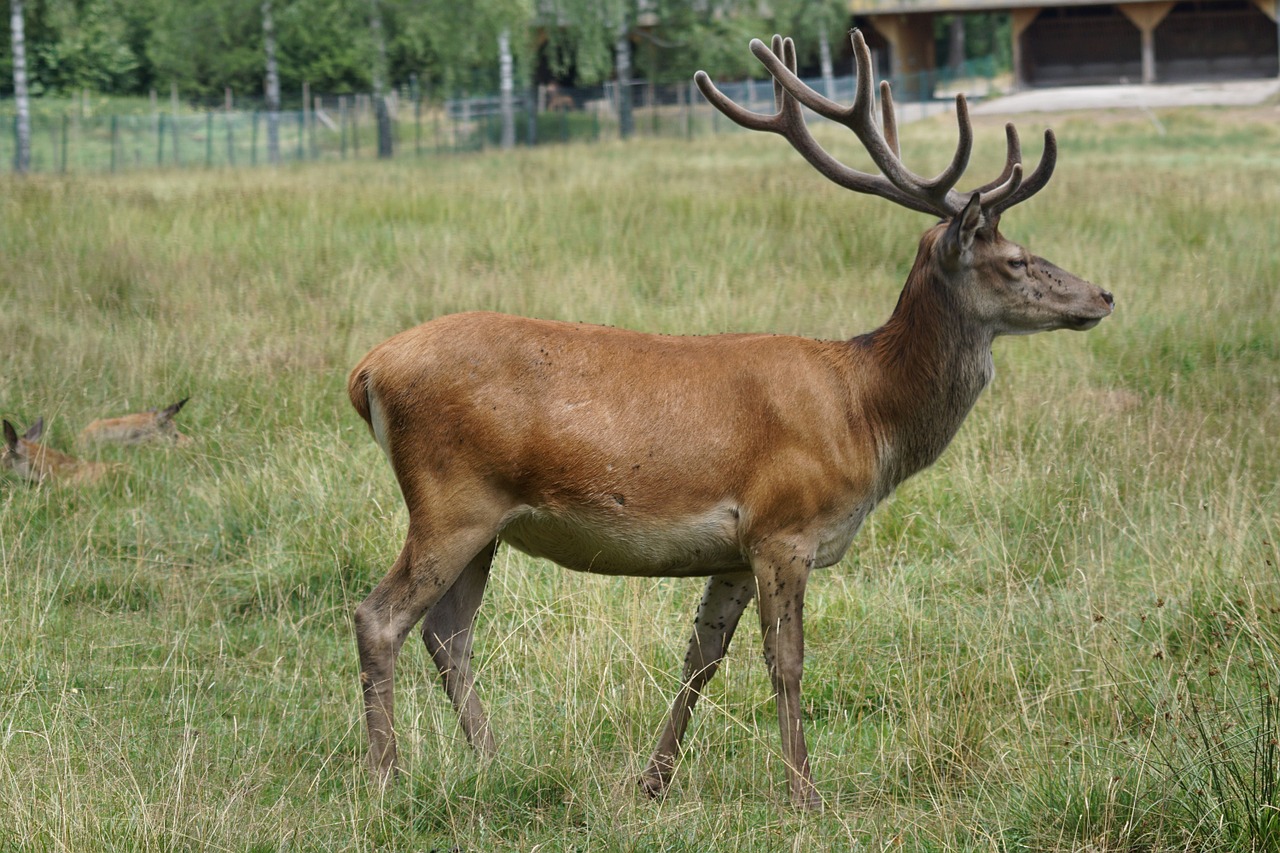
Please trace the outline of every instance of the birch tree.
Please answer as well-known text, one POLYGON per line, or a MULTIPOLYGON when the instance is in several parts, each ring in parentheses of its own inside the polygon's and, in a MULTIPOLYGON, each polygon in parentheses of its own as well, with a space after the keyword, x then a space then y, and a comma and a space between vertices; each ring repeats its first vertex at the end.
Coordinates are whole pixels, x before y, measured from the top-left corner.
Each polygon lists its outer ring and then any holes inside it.
POLYGON ((280 163, 279 127, 280 119, 280 85, 276 54, 276 43, 271 0, 263 0, 261 8, 262 15, 263 38, 266 66, 265 91, 267 115, 267 129, 268 161, 273 164, 280 163))
POLYGON ((502 126, 501 147, 505 149, 513 148, 515 143, 514 80, 514 62, 511 47, 511 33, 509 28, 503 28, 498 35, 500 77, 500 114, 502 126))
POLYGON ((16 113, 14 170, 20 174, 30 171, 31 138, 30 113, 26 65, 26 53, 23 0, 10 0, 13 77, 16 113))
POLYGON ((799 61, 802 65, 812 61, 816 53, 826 95, 834 99, 834 70, 832 44, 835 37, 842 37, 849 26, 850 17, 845 4, 836 0, 779 0, 774 5, 776 31, 791 36, 795 42, 799 61))

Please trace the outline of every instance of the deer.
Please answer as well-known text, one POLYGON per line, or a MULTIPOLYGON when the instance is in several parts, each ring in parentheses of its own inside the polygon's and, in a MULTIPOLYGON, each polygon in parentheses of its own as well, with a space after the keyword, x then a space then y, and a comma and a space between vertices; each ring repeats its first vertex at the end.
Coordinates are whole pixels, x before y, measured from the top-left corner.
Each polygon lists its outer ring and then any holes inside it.
POLYGON ((85 427, 77 437, 80 444, 106 444, 135 445, 153 442, 166 441, 179 446, 189 444, 191 439, 178 431, 174 418, 190 398, 183 398, 172 405, 117 417, 94 420, 85 427))
POLYGON ((576 106, 576 102, 570 93, 560 91, 558 84, 553 81, 546 86, 546 112, 562 112, 574 110, 576 106))
POLYGON ((960 139, 950 164, 933 179, 917 176, 902 163, 890 88, 879 87, 883 130, 875 122, 870 54, 860 32, 852 32, 858 84, 852 107, 830 101, 799 80, 792 39, 752 40, 749 48, 774 77, 774 113, 754 113, 728 99, 701 70, 695 83, 715 107, 744 128, 781 135, 824 177, 854 192, 875 196, 938 219, 921 236, 914 264, 888 321, 847 341, 752 333, 676 336, 483 312, 445 315, 393 336, 372 349, 348 375, 348 396, 390 463, 409 515, 405 543, 388 572, 353 611, 371 772, 387 785, 397 774, 393 668, 404 641, 416 624, 469 743, 486 756, 496 752, 493 731, 476 691, 472 659, 474 622, 498 543, 576 571, 607 575, 706 579, 673 702, 638 784, 652 798, 669 790, 694 706, 722 661, 748 602, 756 601, 766 670, 774 696, 790 800, 799 809, 821 808, 801 721, 805 591, 813 573, 840 561, 872 508, 940 456, 993 376, 992 342, 997 336, 1093 328, 1114 311, 1113 294, 1037 256, 1000 234, 1000 216, 1048 184, 1058 151, 1050 129, 1037 167, 1024 177, 1019 136, 1006 125, 1006 163, 998 178, 965 193, 955 189, 967 166, 974 135, 963 94, 954 101, 960 139), (880 173, 854 171, 817 144, 801 108, 848 127, 870 155, 880 173))
POLYGON ((85 461, 57 451, 39 442, 44 430, 44 418, 40 417, 20 437, 15 426, 8 420, 3 421, 5 447, 0 459, 0 467, 9 469, 19 476, 35 483, 52 482, 73 485, 84 485, 96 483, 106 475, 117 470, 119 466, 107 463, 85 461))

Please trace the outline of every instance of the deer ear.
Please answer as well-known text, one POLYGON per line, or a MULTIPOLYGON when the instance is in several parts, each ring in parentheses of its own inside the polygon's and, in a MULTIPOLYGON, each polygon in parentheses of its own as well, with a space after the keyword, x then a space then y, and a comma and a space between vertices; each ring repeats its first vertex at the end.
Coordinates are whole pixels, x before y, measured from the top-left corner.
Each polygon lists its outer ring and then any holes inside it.
POLYGON ((44 427, 44 419, 41 415, 37 420, 27 431, 23 438, 29 441, 37 441, 43 433, 44 427))
POLYGON ((985 219, 980 202, 980 194, 975 192, 963 210, 955 215, 948 226, 943 243, 944 258, 948 264, 958 264, 970 251, 977 233, 984 227, 985 219))
POLYGON ((166 422, 172 419, 183 407, 189 398, 184 398, 160 411, 157 419, 161 422, 166 422))
POLYGON ((3 420, 3 430, 6 446, 11 450, 16 449, 18 442, 18 436, 15 427, 7 420, 3 420))

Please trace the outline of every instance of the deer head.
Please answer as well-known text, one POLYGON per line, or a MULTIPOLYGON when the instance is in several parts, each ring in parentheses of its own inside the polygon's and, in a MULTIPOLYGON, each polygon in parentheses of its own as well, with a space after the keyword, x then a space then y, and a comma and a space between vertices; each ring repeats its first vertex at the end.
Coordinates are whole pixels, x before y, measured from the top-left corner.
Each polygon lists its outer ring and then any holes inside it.
POLYGON ((84 461, 52 449, 38 442, 44 431, 44 420, 42 416, 21 436, 8 420, 3 421, 5 448, 0 460, 0 465, 33 482, 53 481, 62 483, 83 484, 95 482, 117 467, 109 464, 84 461))
POLYGON ((804 84, 796 74, 796 55, 793 40, 774 35, 771 48, 754 39, 749 48, 774 77, 775 111, 771 116, 752 112, 729 100, 701 70, 694 79, 708 101, 740 126, 781 135, 823 176, 852 191, 878 196, 905 207, 938 217, 942 222, 925 234, 906 291, 932 285, 963 305, 961 315, 985 335, 1020 334, 1063 328, 1082 330, 1093 326, 1113 310, 1113 295, 1035 255, 1000 235, 1000 214, 1033 196, 1047 184, 1056 166, 1057 148, 1054 133, 1046 129, 1041 161, 1025 178, 1019 136, 1013 123, 1006 124, 1006 162, 998 177, 965 193, 954 189, 967 167, 973 144, 973 132, 964 95, 957 95, 955 105, 960 137, 950 164, 933 179, 909 171, 901 159, 894 104, 888 82, 881 82, 880 94, 883 131, 875 124, 870 52, 860 31, 854 30, 852 38, 858 74, 854 104, 844 108, 804 84), (816 142, 806 123, 802 106, 853 131, 881 173, 864 173, 840 163, 816 142))

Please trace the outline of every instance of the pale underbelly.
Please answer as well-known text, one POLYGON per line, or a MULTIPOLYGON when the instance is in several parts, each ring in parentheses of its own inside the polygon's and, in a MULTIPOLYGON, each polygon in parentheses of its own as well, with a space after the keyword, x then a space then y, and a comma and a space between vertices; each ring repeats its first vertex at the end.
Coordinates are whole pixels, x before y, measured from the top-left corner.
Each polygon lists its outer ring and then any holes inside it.
POLYGON ((706 576, 749 569, 738 539, 736 515, 728 508, 713 511, 700 518, 640 524, 621 518, 594 518, 529 509, 516 515, 508 521, 499 534, 502 540, 525 553, 550 560, 572 570, 611 575, 662 577, 706 576))
MULTIPOLYGON (((751 543, 741 540, 738 511, 732 507, 718 507, 699 517, 638 523, 633 519, 581 513, 556 513, 526 508, 512 515, 499 533, 501 540, 532 556, 548 559, 572 570, 602 574, 653 577, 681 577, 704 576, 749 570, 751 543)), ((833 565, 843 557, 867 513, 865 507, 810 529, 814 569, 833 565)))

